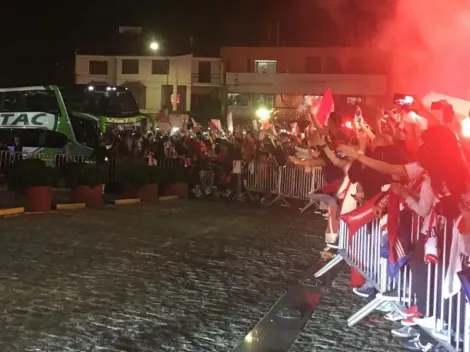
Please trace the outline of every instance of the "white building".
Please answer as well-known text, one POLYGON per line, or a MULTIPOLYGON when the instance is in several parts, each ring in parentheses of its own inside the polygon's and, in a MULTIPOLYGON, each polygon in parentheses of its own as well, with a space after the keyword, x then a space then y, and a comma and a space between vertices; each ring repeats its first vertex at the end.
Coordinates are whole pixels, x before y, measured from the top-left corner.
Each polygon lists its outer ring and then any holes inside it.
POLYGON ((234 117, 252 117, 257 107, 261 105, 267 108, 275 108, 287 117, 296 115, 297 107, 302 103, 304 95, 322 96, 326 89, 330 88, 335 98, 335 105, 339 106, 356 105, 374 105, 382 101, 391 100, 390 95, 386 55, 376 49, 339 47, 222 47, 221 55, 226 71, 226 96, 228 112, 232 112, 234 117))
POLYGON ((223 78, 221 60, 217 58, 198 58, 191 55, 175 56, 114 56, 76 55, 76 62, 75 69, 76 83, 81 84, 99 83, 126 87, 133 93, 141 111, 145 113, 156 113, 166 106, 171 111, 185 112, 190 110, 194 105, 192 101, 196 103, 219 96, 223 78))

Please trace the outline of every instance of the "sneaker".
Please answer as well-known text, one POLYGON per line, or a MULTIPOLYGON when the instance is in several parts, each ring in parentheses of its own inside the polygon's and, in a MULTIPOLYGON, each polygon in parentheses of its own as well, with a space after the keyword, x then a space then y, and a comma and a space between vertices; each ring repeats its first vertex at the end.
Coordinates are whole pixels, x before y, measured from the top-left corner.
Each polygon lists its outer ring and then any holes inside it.
POLYGON ((362 286, 358 288, 354 288, 353 291, 355 294, 361 297, 365 298, 369 297, 375 293, 375 289, 369 284, 367 283, 362 286))
POLYGON ((418 309, 417 305, 414 305, 404 310, 402 313, 405 317, 412 317, 421 316, 418 309))
POLYGON ((422 344, 420 340, 420 336, 419 336, 410 340, 406 340, 400 341, 400 345, 405 349, 411 351, 429 351, 433 348, 432 344, 428 343, 425 345, 422 344))
POLYGON ((406 318, 400 311, 395 309, 388 313, 384 316, 384 319, 394 322, 394 321, 398 321, 402 320, 406 318))
POLYGON ((403 326, 403 327, 391 330, 392 335, 393 335, 400 338, 408 338, 413 339, 420 336, 420 334, 418 330, 409 326, 403 326))
POLYGON ((418 324, 416 320, 421 320, 419 319, 423 316, 418 312, 417 312, 413 315, 412 315, 401 321, 401 324, 404 326, 413 326, 418 324))

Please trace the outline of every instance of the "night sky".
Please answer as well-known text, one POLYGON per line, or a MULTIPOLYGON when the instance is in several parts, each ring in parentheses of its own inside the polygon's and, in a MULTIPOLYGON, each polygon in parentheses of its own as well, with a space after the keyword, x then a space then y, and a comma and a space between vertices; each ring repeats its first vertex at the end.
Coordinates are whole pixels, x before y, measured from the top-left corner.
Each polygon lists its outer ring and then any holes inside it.
MULTIPOLYGON (((373 17, 367 7, 357 7, 354 0, 279 0, 272 2, 264 0, 239 0, 230 2, 210 0, 201 1, 187 0, 172 1, 120 0, 70 0, 58 2, 45 0, 38 2, 10 2, 2 6, 0 26, 3 37, 1 45, 0 85, 71 83, 74 76, 73 67, 75 50, 83 54, 105 53, 124 54, 136 53, 143 55, 152 37, 158 39, 167 55, 190 53, 200 56, 217 56, 221 45, 264 45, 275 44, 276 23, 279 22, 281 45, 343 45, 340 33, 343 21, 349 23, 373 17), (120 26, 142 26, 144 31, 140 38, 124 38, 117 33, 120 26), (332 11, 322 1, 339 2, 341 7, 332 11), (192 36, 193 46, 189 45, 192 36)), ((381 0, 362 0, 375 8, 381 0)))

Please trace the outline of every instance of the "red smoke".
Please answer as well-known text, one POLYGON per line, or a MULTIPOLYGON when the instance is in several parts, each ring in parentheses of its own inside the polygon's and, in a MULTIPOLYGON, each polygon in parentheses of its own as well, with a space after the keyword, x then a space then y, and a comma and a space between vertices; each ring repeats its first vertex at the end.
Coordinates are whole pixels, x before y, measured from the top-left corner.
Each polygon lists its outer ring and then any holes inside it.
POLYGON ((435 91, 470 100, 470 32, 470 0, 397 0, 385 2, 374 0, 351 1, 347 0, 322 0, 323 7, 328 10, 331 17, 342 27, 351 23, 351 18, 345 10, 354 4, 354 8, 378 19, 380 25, 377 31, 366 45, 376 47, 389 51, 392 85, 402 93, 414 93, 423 94, 429 91, 435 91))

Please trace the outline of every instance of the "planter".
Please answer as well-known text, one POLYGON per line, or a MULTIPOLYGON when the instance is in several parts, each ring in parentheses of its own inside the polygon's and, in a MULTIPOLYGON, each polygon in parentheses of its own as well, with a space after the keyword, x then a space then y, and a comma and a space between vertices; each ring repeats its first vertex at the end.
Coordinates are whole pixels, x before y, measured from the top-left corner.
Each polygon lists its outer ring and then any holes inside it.
POLYGON ((34 186, 36 187, 31 187, 25 190, 23 194, 23 204, 25 211, 30 212, 46 212, 51 210, 52 200, 52 189, 48 186, 34 186))
POLYGON ((103 194, 102 185, 92 187, 90 186, 80 185, 75 188, 71 190, 71 201, 74 203, 85 203, 87 207, 97 209, 102 208, 104 203, 103 200, 103 194))
POLYGON ((189 196, 189 184, 186 182, 178 182, 167 185, 165 195, 170 196, 178 196, 179 199, 187 199, 189 196))
POLYGON ((129 184, 125 184, 124 186, 124 190, 123 194, 125 198, 138 198, 138 189, 133 186, 129 184))
POLYGON ((138 199, 139 197, 142 202, 153 202, 158 201, 159 194, 158 189, 158 184, 154 183, 143 186, 139 189, 137 193, 138 193, 138 199))

